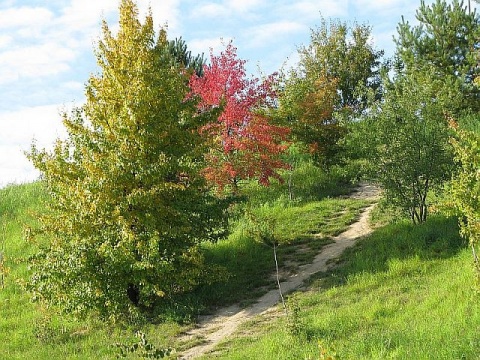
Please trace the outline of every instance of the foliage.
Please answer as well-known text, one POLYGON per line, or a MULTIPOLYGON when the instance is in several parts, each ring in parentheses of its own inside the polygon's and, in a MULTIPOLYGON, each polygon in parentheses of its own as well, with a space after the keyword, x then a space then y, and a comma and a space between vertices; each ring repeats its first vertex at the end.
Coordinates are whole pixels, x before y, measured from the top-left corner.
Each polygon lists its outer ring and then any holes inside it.
MULTIPOLYGON (((182 66, 172 58, 164 29, 156 39, 151 14, 146 17, 144 24, 139 23, 137 6, 130 0, 123 0, 120 6, 120 27, 117 35, 113 37, 105 21, 103 25, 103 38, 98 44, 96 54, 100 72, 91 76, 86 87, 87 103, 63 118, 69 137, 64 141, 58 140, 53 151, 40 150, 33 144, 29 157, 42 174, 52 198, 46 213, 41 216, 42 226, 39 231, 49 236, 50 242, 32 261, 34 273, 30 286, 35 298, 59 305, 65 311, 80 315, 95 309, 104 317, 116 319, 126 314, 135 315, 139 310, 151 308, 159 299, 168 298, 191 289, 202 281, 208 281, 208 275, 202 267, 203 259, 198 244, 206 240, 216 241, 226 230, 224 211, 227 204, 218 202, 209 192, 200 174, 201 140, 196 130, 206 119, 196 115, 196 104, 191 100, 185 100, 188 93, 187 78, 182 66)), ((208 274, 215 277, 215 270, 210 269, 208 274)))
POLYGON ((169 41, 168 47, 169 51, 175 60, 180 64, 184 65, 186 69, 194 71, 197 76, 203 76, 203 68, 205 64, 205 60, 202 53, 201 55, 192 56, 191 51, 187 50, 187 45, 185 41, 181 37, 174 40, 169 41))
POLYGON ((287 323, 287 327, 288 331, 291 336, 300 338, 306 334, 304 334, 305 326, 302 322, 300 317, 301 309, 298 303, 297 297, 294 294, 290 296, 289 295, 287 305, 288 310, 287 323))
POLYGON ((480 243, 480 133, 476 133, 460 129, 452 122, 455 129, 455 137, 451 139, 455 150, 455 157, 460 166, 459 170, 449 186, 449 193, 453 201, 453 203, 460 215, 460 226, 461 234, 468 239, 471 247, 477 272, 478 279, 480 282, 480 262, 477 254, 480 243))
POLYGON ((433 190, 438 189, 450 176, 453 164, 452 152, 448 142, 449 135, 445 113, 451 103, 455 101, 455 94, 445 89, 443 80, 437 80, 432 73, 422 73, 412 72, 406 75, 401 74, 386 87, 383 102, 377 104, 370 115, 370 120, 366 122, 364 129, 366 138, 375 148, 371 154, 375 175, 385 192, 386 197, 395 205, 399 206, 408 213, 413 223, 421 223, 427 219, 428 209, 428 194, 433 190))
POLYGON ((328 164, 337 162, 334 158, 339 149, 339 140, 344 137, 346 130, 342 118, 357 117, 365 110, 367 104, 365 92, 368 88, 380 97, 380 59, 384 52, 374 50, 370 43, 371 30, 368 26, 356 25, 349 27, 345 24, 337 21, 329 24, 323 19, 321 26, 312 31, 310 45, 299 49, 300 61, 297 67, 291 70, 286 80, 284 90, 280 97, 280 112, 292 128, 293 133, 297 139, 310 146, 310 150, 316 157, 317 163, 328 164))
POLYGON ((451 3, 444 0, 437 0, 429 6, 422 0, 416 15, 419 24, 411 25, 402 18, 402 22, 397 26, 399 36, 395 39, 398 55, 406 69, 421 69, 434 67, 435 71, 435 78, 454 78, 460 83, 465 98, 458 103, 458 108, 468 108, 479 109, 478 94, 478 87, 473 86, 473 80, 479 75, 478 60, 477 47, 480 34, 480 18, 476 12, 469 11, 462 1, 455 0, 451 3))
MULTIPOLYGON (((300 141, 308 145, 308 152, 312 154, 314 159, 317 164, 322 165, 329 163, 334 162, 334 158, 339 149, 338 145, 339 141, 345 134, 346 128, 333 118, 336 103, 340 100, 337 90, 337 81, 334 79, 330 79, 324 74, 320 74, 313 84, 303 83, 304 91, 298 93, 299 97, 294 99, 294 103, 288 104, 284 100, 281 106, 288 106, 288 111, 298 115, 289 115, 292 119, 291 123, 293 135, 300 141)), ((294 90, 287 87, 285 91, 290 91, 294 90)))
POLYGON ((271 124, 265 113, 267 109, 271 107, 275 98, 274 86, 274 74, 263 80, 246 78, 245 61, 238 58, 235 47, 230 42, 226 48, 219 56, 214 56, 211 52, 211 64, 204 68, 204 76, 200 77, 195 74, 191 77, 190 84, 192 94, 200 98, 198 109, 200 113, 216 108, 220 110, 217 120, 209 123, 202 128, 201 132, 208 140, 210 148, 206 156, 208 164, 204 172, 205 178, 222 189, 226 186, 232 186, 235 190, 239 180, 256 178, 263 185, 270 185, 270 178, 281 179, 277 171, 289 167, 282 160, 280 156, 288 147, 285 142, 289 132, 288 128, 271 124))
MULTIPOLYGON (((367 122, 358 126, 370 140, 361 149, 373 159, 373 170, 386 190, 386 194, 393 204, 402 207, 416 223, 425 221, 428 213, 428 195, 431 190, 439 189, 443 182, 449 178, 454 166, 452 150, 448 141, 447 118, 476 108, 475 86, 472 84, 477 66, 475 46, 479 34, 478 17, 475 12, 471 13, 463 6, 463 2, 455 1, 449 5, 445 1, 439 0, 428 7, 423 0, 417 12, 418 25, 413 26, 404 21, 398 25, 397 52, 397 61, 393 80, 385 83, 385 101, 378 104, 373 116, 376 120, 375 124, 367 122), (374 134, 370 134, 373 126, 374 134)), ((357 138, 352 143, 361 143, 357 138)))
POLYGON ((358 92, 362 87, 376 91, 380 91, 381 80, 380 73, 380 60, 383 55, 383 51, 375 50, 371 43, 371 28, 366 25, 355 24, 351 27, 339 21, 331 21, 329 25, 322 18, 322 25, 312 31, 310 45, 300 49, 301 65, 308 77, 309 73, 319 75, 323 73, 330 79, 336 81, 339 94, 339 100, 334 109, 338 111, 348 110, 357 115, 361 113, 368 104, 363 94, 358 92))

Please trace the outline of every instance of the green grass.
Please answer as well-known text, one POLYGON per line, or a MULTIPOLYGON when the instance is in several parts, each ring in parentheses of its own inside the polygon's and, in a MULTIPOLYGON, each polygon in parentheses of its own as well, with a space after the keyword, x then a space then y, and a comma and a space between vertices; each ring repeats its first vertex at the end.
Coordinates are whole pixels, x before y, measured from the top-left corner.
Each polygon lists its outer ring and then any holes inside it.
POLYGON ((355 167, 345 166, 333 166, 327 170, 317 167, 310 161, 306 160, 302 160, 290 171, 285 170, 280 172, 284 182, 280 182, 274 179, 269 187, 262 186, 256 181, 246 181, 241 184, 241 192, 249 198, 249 202, 256 206, 273 202, 279 198, 290 199, 303 202, 321 200, 330 197, 336 197, 350 193, 354 187, 358 171, 355 167))
POLYGON ((285 318, 269 322, 246 337, 234 339, 223 345, 229 351, 218 357, 224 359, 269 358, 282 359, 319 359, 319 342, 332 353, 336 352, 340 359, 479 359, 480 335, 480 310, 479 295, 475 288, 470 252, 464 248, 464 242, 459 238, 455 220, 435 217, 425 224, 416 227, 404 222, 383 227, 343 255, 343 266, 330 273, 314 279, 308 292, 295 295, 289 299, 290 308, 296 307, 299 311, 295 320, 298 331, 293 335, 285 318))
POLYGON ((330 241, 324 237, 335 235, 344 230, 357 219, 361 211, 369 202, 347 199, 323 199, 325 200, 308 203, 285 203, 281 201, 271 205, 264 205, 250 210, 255 216, 255 225, 244 216, 238 220, 230 237, 215 244, 205 244, 204 249, 209 266, 222 266, 226 271, 228 278, 223 282, 201 287, 194 295, 195 300, 204 308, 212 308, 231 303, 241 301, 248 303, 252 298, 256 298, 276 284, 271 276, 275 270, 275 265, 272 245, 256 237, 256 225, 263 226, 271 221, 274 225, 263 230, 273 236, 279 242, 278 253, 278 260, 282 266, 286 260, 294 260, 301 263, 311 262, 320 248, 330 241), (302 246, 304 250, 301 255, 295 252, 298 246, 302 246), (322 232, 322 237, 312 235, 322 232))
MULTIPOLYGON (((319 342, 330 355, 335 352, 343 359, 479 359, 480 337, 480 296, 475 288, 471 255, 459 237, 455 220, 436 216, 420 227, 401 221, 378 228, 373 234, 345 253, 334 270, 311 279, 309 291, 290 295, 287 301, 292 318, 255 319, 242 326, 244 335, 225 341, 219 348, 218 357, 228 359, 320 359, 319 342)), ((117 352, 115 343, 132 344, 138 340, 133 336, 136 330, 143 330, 150 342, 159 348, 172 346, 179 334, 192 326, 163 318, 162 322, 133 325, 107 324, 92 318, 82 321, 62 316, 33 302, 20 284, 29 277, 28 258, 39 245, 23 240, 24 226, 36 226, 37 213, 44 209, 43 202, 48 200, 40 183, 8 187, 0 190, 0 250, 4 255, 4 283, 0 290, 0 359, 113 359, 117 352)), ((205 254, 210 265, 223 266, 230 275, 229 280, 206 286, 187 296, 186 302, 178 304, 177 312, 194 314, 200 310, 240 301, 247 303, 275 284, 271 277, 274 267, 272 248, 258 236, 257 225, 268 223, 261 234, 271 236, 279 242, 279 261, 285 263, 288 259, 306 263, 328 241, 325 236, 336 234, 356 219, 365 202, 326 198, 320 201, 306 202, 287 202, 280 199, 263 206, 251 206, 250 211, 258 223, 239 216, 230 237, 215 244, 205 244, 205 254), (313 236, 320 231, 324 236, 313 236)))
MULTIPOLYGON (((115 359, 116 349, 114 343, 132 343, 135 339, 133 335, 137 328, 107 325, 94 319, 79 321, 69 317, 56 315, 51 309, 46 309, 32 302, 29 294, 24 291, 21 284, 29 278, 28 257, 35 252, 36 245, 25 241, 23 234, 25 227, 35 227, 38 213, 44 209, 43 202, 48 200, 41 183, 34 183, 22 185, 12 185, 0 190, 0 250, 4 255, 4 267, 8 270, 2 273, 4 282, 0 289, 0 359, 115 359)), ((167 347, 184 327, 171 322, 157 325, 148 324, 141 327, 151 341, 159 346, 167 347)))
MULTIPOLYGON (((0 190, 0 250, 4 255, 4 265, 8 270, 4 274, 4 283, 0 291, 0 359, 113 359, 117 352, 114 343, 133 344, 137 339, 133 336, 136 330, 143 331, 151 343, 160 348, 165 348, 174 344, 176 336, 193 325, 174 321, 179 319, 188 320, 184 315, 195 315, 201 310, 238 301, 247 303, 275 284, 272 277, 274 266, 272 248, 254 239, 248 229, 251 225, 241 215, 234 225, 232 236, 215 244, 205 244, 205 254, 210 266, 223 266, 230 276, 228 281, 216 283, 199 289, 193 293, 185 295, 185 302, 179 302, 170 315, 160 317, 161 322, 134 325, 108 324, 100 322, 93 317, 82 321, 66 316, 57 315, 54 310, 31 302, 31 297, 21 286, 31 275, 28 266, 28 259, 40 244, 26 241, 24 237, 25 229, 37 227, 38 214, 44 211, 44 204, 48 199, 40 182, 22 185, 9 186, 0 190)), ((314 253, 326 243, 325 239, 313 237, 313 233, 321 231, 326 234, 335 234, 356 219, 365 202, 340 199, 325 199, 311 203, 274 201, 272 205, 259 209, 253 206, 251 211, 264 211, 263 215, 274 214, 279 225, 276 231, 281 241, 279 252, 280 261, 284 262, 300 245, 311 249, 310 253, 296 260, 308 261, 314 253)))

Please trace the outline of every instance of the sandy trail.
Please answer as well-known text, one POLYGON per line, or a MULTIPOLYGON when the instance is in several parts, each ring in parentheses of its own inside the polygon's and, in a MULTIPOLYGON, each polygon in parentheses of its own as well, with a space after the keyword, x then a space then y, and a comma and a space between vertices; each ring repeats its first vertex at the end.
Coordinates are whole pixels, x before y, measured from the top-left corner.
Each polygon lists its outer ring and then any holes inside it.
MULTIPOLYGON (((201 338, 205 340, 202 344, 193 347, 181 353, 180 359, 192 359, 212 351, 218 343, 233 334, 240 324, 256 316, 273 310, 280 301, 279 290, 276 288, 263 295, 253 304, 246 308, 242 309, 237 305, 232 306, 222 309, 212 316, 205 316, 200 319, 197 327, 184 335, 179 341, 189 341, 190 339, 201 338)), ((285 294, 301 287, 304 281, 316 273, 328 270, 330 261, 340 256, 345 249, 354 245, 356 241, 372 232, 368 222, 369 214, 375 205, 365 208, 357 222, 353 223, 346 231, 333 238, 334 242, 323 247, 311 264, 301 265, 298 272, 281 283, 281 291, 285 294)), ((371 185, 363 184, 349 197, 357 199, 377 199, 379 192, 378 188, 371 185)))

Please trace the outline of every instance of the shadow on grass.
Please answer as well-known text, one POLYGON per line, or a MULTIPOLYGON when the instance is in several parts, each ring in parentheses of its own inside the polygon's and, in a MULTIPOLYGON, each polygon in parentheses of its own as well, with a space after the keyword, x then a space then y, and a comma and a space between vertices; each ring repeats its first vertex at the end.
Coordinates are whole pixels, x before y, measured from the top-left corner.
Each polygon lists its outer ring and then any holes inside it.
POLYGON ((218 275, 210 284, 202 284, 196 287, 193 291, 181 294, 181 296, 170 299, 159 305, 155 317, 157 322, 172 321, 179 323, 189 323, 199 315, 211 314, 218 308, 231 305, 237 303, 241 306, 248 306, 251 301, 259 297, 269 290, 275 284, 270 275, 275 269, 275 264, 273 256, 273 249, 248 237, 241 237, 235 241, 235 246, 229 241, 221 241, 215 244, 204 244, 203 252, 205 256, 205 271, 209 271, 213 268, 217 269, 218 275))
POLYGON ((344 284, 349 276, 361 273, 372 273, 388 271, 391 260, 402 260, 417 257, 421 260, 443 259, 455 256, 461 250, 465 248, 466 244, 465 240, 460 237, 456 218, 448 218, 441 216, 431 216, 425 224, 415 225, 407 221, 385 226, 374 231, 371 235, 357 243, 354 247, 347 249, 337 261, 337 264, 330 272, 319 274, 311 278, 311 282, 322 278, 322 287, 327 288, 344 284))
POLYGON ((231 242, 218 243, 206 249, 205 254, 207 263, 213 264, 223 267, 228 277, 227 281, 200 287, 196 292, 208 307, 213 308, 228 305, 237 302, 241 302, 261 296, 273 282, 270 277, 275 268, 275 264, 273 254, 273 248, 263 243, 257 242, 249 237, 240 237, 236 242, 234 247, 231 242))
MULTIPOLYGON (((273 247, 267 245, 254 240, 247 236, 241 236, 235 242, 235 247, 230 241, 220 242, 214 245, 206 245, 204 251, 207 268, 211 266, 223 268, 223 273, 226 277, 219 277, 217 282, 201 285, 191 292, 174 299, 171 304, 162 309, 164 315, 160 318, 176 321, 180 323, 189 322, 198 315, 203 315, 211 313, 221 307, 237 304, 241 307, 249 306, 264 294, 277 286, 274 278, 275 266, 273 247)), ((331 238, 323 238, 305 237, 298 240, 294 243, 280 244, 277 248, 277 258, 280 268, 289 271, 287 264, 294 259, 296 264, 310 263, 321 248, 331 242, 331 238), (296 252, 297 246, 304 246, 301 253, 296 252)))

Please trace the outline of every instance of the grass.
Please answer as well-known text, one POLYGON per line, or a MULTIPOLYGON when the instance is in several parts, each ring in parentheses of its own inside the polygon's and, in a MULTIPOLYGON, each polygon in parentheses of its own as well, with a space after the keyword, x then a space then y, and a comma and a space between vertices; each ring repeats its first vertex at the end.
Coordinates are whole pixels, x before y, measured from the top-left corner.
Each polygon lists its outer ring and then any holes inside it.
MULTIPOLYGON (((0 190, 0 250, 3 255, 3 264, 6 270, 2 272, 4 283, 0 290, 0 305, 2 315, 0 319, 0 359, 112 359, 118 353, 115 343, 132 344, 139 340, 134 335, 136 330, 140 330, 146 334, 148 341, 158 348, 166 348, 174 344, 176 337, 193 325, 178 320, 189 320, 184 314, 195 315, 201 310, 238 301, 250 302, 275 283, 271 277, 274 267, 272 248, 254 238, 249 228, 249 222, 240 216, 234 225, 232 235, 227 239, 214 244, 205 244, 205 254, 210 266, 223 266, 230 275, 228 281, 215 283, 186 295, 183 303, 179 302, 171 315, 162 316, 160 321, 127 326, 120 324, 108 324, 100 322, 93 317, 85 320, 79 320, 71 317, 57 315, 54 310, 31 302, 30 294, 26 293, 22 285, 31 275, 28 266, 28 259, 36 250, 38 244, 26 241, 24 237, 25 229, 37 226, 37 215, 43 211, 47 197, 41 183, 30 184, 9 186, 0 190)), ((326 199, 312 203, 276 201, 261 210, 256 207, 251 208, 261 216, 274 213, 279 225, 276 231, 280 236, 279 258, 283 263, 295 250, 298 245, 311 249, 310 255, 303 254, 303 261, 308 261, 308 257, 326 243, 325 239, 311 234, 321 230, 326 234, 334 234, 355 220, 364 203, 342 199, 326 199), (292 223, 291 228, 285 225, 292 223)))
POLYGON ((303 202, 316 201, 331 197, 336 197, 349 194, 354 187, 353 177, 354 179, 358 171, 344 166, 333 166, 327 171, 316 166, 310 161, 300 161, 292 171, 281 171, 281 177, 286 180, 282 183, 274 179, 269 187, 260 186, 257 181, 247 181, 242 184, 242 193, 248 197, 250 202, 255 206, 257 206, 274 201, 279 198, 290 199, 303 202))
POLYGON ((263 241, 258 235, 258 226, 268 226, 262 230, 264 236, 272 236, 279 242, 278 257, 280 264, 284 265, 287 260, 295 260, 298 264, 311 262, 321 247, 331 241, 325 236, 332 236, 344 230, 359 217, 361 209, 369 203, 365 201, 346 199, 328 199, 307 203, 285 203, 281 201, 277 202, 272 205, 265 205, 252 209, 254 221, 242 217, 237 222, 230 237, 215 244, 205 244, 204 248, 207 262, 210 266, 220 266, 225 269, 228 277, 224 282, 201 287, 194 294, 194 298, 205 308, 209 309, 239 301, 248 304, 251 300, 260 296, 276 284, 271 277, 275 270, 275 265, 273 255, 273 248, 268 241, 263 241), (296 250, 300 245, 305 250, 300 255, 296 250), (322 236, 313 236, 322 230, 322 236), (268 223, 275 224, 269 228, 268 223))
MULTIPOLYGON (((101 323, 93 318, 81 321, 68 317, 56 315, 51 309, 47 309, 31 302, 30 298, 21 285, 30 275, 28 268, 28 257, 35 252, 36 245, 25 241, 23 235, 25 227, 32 227, 36 225, 37 214, 43 210, 44 206, 43 202, 48 200, 41 183, 34 183, 22 185, 12 185, 0 190, 0 250, 4 256, 3 286, 0 286, 0 359, 114 359, 117 350, 114 346, 115 342, 126 343, 136 340, 133 334, 137 329, 133 327, 112 326, 101 323)), ((170 322, 156 325, 144 324, 143 330, 151 340, 160 346, 166 347, 186 327, 170 322)))
POLYGON ((250 336, 234 339, 223 345, 228 351, 217 358, 230 359, 260 358, 291 359, 319 359, 319 343, 331 353, 336 352, 341 359, 479 359, 478 350, 480 346, 480 314, 479 293, 473 288, 474 276, 471 264, 471 255, 459 237, 455 220, 436 217, 423 225, 415 227, 405 222, 390 225, 377 230, 372 235, 344 254, 342 266, 313 280, 309 291, 289 298, 290 307, 300 309, 295 320, 298 331, 292 335, 285 317, 269 322, 267 327, 259 328, 250 336))
MULTIPOLYGON (((257 318, 242 326, 241 336, 222 342, 214 356, 210 354, 205 358, 244 359, 319 359, 322 351, 346 359, 479 359, 480 307, 478 291, 474 287, 474 274, 471 262, 471 255, 458 235, 456 221, 437 216, 430 219, 426 224, 415 227, 404 221, 377 228, 373 234, 345 253, 334 270, 311 279, 309 290, 291 295, 287 301, 292 316, 287 320, 282 316, 267 319, 257 318)), ((48 200, 40 183, 8 187, 0 190, 0 250, 4 256, 3 284, 0 288, 0 359, 112 359, 118 353, 115 344, 132 344, 138 341, 134 334, 136 330, 144 331, 149 342, 158 348, 170 347, 181 333, 193 326, 164 317, 162 322, 131 325, 101 323, 93 317, 82 321, 66 316, 58 316, 54 311, 32 302, 20 284, 29 277, 28 256, 34 253, 37 245, 23 240, 24 226, 36 226, 36 213, 43 211, 43 202, 48 200)), ((214 244, 205 244, 206 258, 210 265, 223 266, 230 275, 229 280, 206 286, 189 295, 184 304, 179 302, 177 312, 194 314, 200 310, 242 300, 246 304, 275 283, 271 277, 274 267, 272 249, 267 242, 273 238, 279 242, 279 258, 284 264, 288 261, 305 262, 328 241, 328 236, 336 234, 356 219, 365 202, 330 198, 313 201, 286 202, 280 198, 265 205, 251 206, 249 218, 239 217, 229 238, 214 244)))

